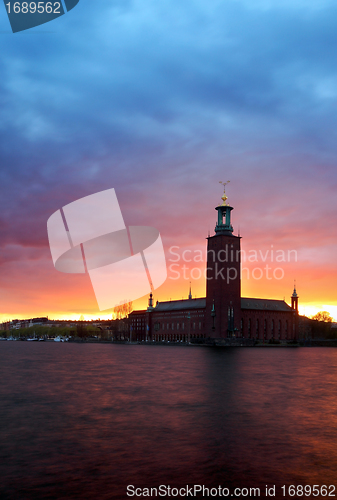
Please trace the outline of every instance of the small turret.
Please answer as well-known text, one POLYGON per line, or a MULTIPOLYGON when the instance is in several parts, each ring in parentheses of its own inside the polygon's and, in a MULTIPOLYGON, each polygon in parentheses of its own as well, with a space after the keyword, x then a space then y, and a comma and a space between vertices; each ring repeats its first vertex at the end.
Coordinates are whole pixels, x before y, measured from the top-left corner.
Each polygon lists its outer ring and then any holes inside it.
POLYGON ((291 308, 296 311, 297 315, 298 313, 298 300, 299 298, 297 294, 296 287, 296 280, 294 283, 294 288, 293 293, 291 297, 291 308))
POLYGON ((147 311, 152 311, 154 309, 153 304, 153 295, 154 294, 150 293, 148 305, 147 311))

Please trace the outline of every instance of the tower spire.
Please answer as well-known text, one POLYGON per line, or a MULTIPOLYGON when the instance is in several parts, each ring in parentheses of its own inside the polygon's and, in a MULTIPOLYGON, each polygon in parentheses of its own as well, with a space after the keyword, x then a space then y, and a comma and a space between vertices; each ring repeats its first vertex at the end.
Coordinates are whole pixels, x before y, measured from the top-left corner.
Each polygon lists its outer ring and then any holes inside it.
POLYGON ((191 286, 191 282, 190 281, 190 286, 188 298, 189 299, 191 300, 192 298, 191 286))
POLYGON ((225 206, 229 204, 225 202, 229 198, 226 195, 225 191, 226 187, 226 185, 230 183, 230 181, 224 182, 220 181, 218 182, 224 186, 224 191, 223 195, 221 199, 223 200, 223 204, 221 205, 225 206))
POLYGON ((228 198, 225 192, 226 185, 231 181, 224 182, 219 181, 224 187, 224 192, 222 197, 223 203, 215 208, 218 212, 218 220, 217 224, 215 228, 215 234, 224 234, 231 235, 233 232, 233 228, 231 224, 231 211, 234 209, 226 202, 228 198))
POLYGON ((298 314, 298 300, 299 298, 296 289, 296 280, 294 280, 294 288, 293 293, 291 297, 291 307, 295 312, 296 310, 296 314, 298 314))
POLYGON ((149 312, 153 310, 154 309, 153 304, 153 296, 152 291, 149 296, 148 306, 147 311, 149 312))

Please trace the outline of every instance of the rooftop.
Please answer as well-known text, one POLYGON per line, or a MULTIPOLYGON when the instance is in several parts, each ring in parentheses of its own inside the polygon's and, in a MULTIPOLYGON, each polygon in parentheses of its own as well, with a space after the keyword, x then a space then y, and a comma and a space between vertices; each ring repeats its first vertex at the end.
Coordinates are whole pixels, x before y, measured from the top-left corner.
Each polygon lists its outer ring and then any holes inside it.
MULTIPOLYGON (((290 306, 283 300, 266 299, 252 298, 241 298, 241 308, 245 310, 263 310, 270 311, 291 312, 292 310, 290 306)), ((162 312, 197 309, 202 309, 206 307, 206 298, 197 298, 195 299, 186 299, 170 301, 160 302, 153 309, 154 312, 162 312)), ((145 313, 147 311, 133 311, 133 314, 145 313)))
POLYGON ((283 300, 266 299, 250 298, 241 298, 241 309, 262 310, 277 311, 290 312, 292 311, 291 307, 283 300))
POLYGON ((179 300, 164 302, 159 302, 153 311, 167 311, 187 309, 197 309, 206 307, 206 298, 198 298, 194 299, 187 299, 179 300))

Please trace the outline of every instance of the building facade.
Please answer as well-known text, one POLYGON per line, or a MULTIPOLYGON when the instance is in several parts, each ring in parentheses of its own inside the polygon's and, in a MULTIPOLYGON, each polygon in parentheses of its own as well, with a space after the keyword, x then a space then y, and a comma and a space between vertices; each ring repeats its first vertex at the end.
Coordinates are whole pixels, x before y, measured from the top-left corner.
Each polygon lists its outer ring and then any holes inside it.
POLYGON ((130 314, 130 332, 131 340, 136 341, 144 340, 178 342, 201 342, 209 340, 238 339, 249 339, 260 342, 289 342, 297 339, 298 333, 298 298, 295 287, 291 299, 291 306, 281 300, 246 298, 241 297, 241 237, 233 234, 233 228, 231 222, 231 214, 233 207, 226 203, 227 197, 224 192, 222 199, 223 203, 217 207, 218 217, 214 235, 207 237, 206 297, 193 299, 190 292, 188 299, 165 302, 159 302, 153 307, 153 298, 151 293, 147 310, 135 311, 130 314))

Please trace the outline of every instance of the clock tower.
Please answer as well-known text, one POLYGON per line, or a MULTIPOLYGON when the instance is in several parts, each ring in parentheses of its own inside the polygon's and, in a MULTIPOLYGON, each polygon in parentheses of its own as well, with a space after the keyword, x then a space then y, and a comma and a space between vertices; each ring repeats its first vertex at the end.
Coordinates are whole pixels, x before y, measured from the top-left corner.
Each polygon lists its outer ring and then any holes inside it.
MULTIPOLYGON (((206 335, 213 338, 221 338, 234 337, 238 335, 240 327, 241 309, 241 265, 240 236, 233 235, 233 227, 231 223, 231 213, 233 209, 227 202, 227 198, 224 188, 224 193, 222 197, 223 203, 216 207, 218 216, 214 235, 208 237, 207 250, 206 295, 206 335)), ((221 183, 225 187, 228 183, 221 183)))

